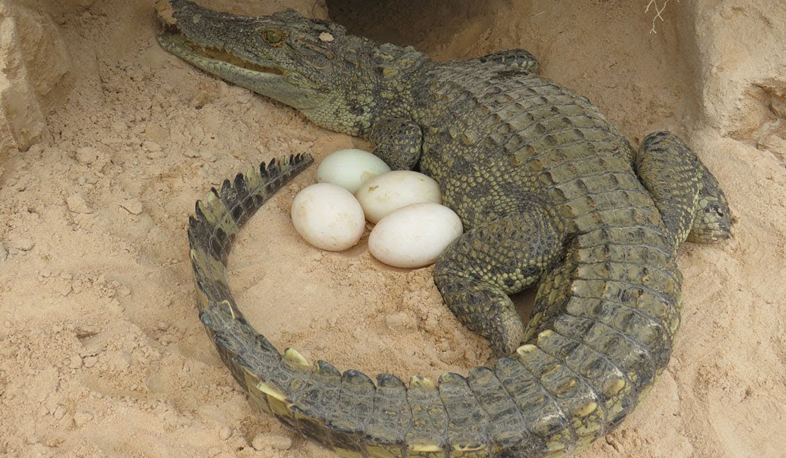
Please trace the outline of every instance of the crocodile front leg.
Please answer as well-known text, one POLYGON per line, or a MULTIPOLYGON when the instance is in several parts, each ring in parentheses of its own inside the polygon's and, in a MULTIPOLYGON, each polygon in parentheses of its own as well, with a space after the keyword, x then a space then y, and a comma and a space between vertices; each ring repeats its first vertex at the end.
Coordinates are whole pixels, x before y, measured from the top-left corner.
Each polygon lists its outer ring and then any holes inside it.
POLYGON ((471 229, 450 246, 437 261, 434 272, 434 280, 446 303, 459 320, 469 328, 487 338, 495 352, 501 355, 510 354, 522 343, 524 327, 508 295, 518 292, 538 282, 549 268, 562 254, 563 233, 555 214, 537 205, 522 212, 508 215, 471 229))
POLYGON ((392 170, 412 170, 420 159, 422 140, 422 132, 419 126, 410 119, 399 117, 381 119, 374 125, 368 139, 375 144, 374 154, 388 164, 392 170))

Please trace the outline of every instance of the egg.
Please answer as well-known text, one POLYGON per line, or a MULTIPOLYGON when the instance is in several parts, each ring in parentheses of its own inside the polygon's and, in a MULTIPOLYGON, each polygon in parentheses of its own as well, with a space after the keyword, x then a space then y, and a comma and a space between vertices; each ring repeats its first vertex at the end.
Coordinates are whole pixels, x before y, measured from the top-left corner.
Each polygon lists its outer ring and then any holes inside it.
POLYGON ((363 233, 365 226, 365 220, 363 211, 359 203, 349 191, 337 185, 329 183, 319 183, 307 187, 300 191, 294 198, 291 209, 291 218, 296 230, 302 238, 315 247, 330 251, 339 251, 347 249, 357 244, 363 233))
POLYGON ((426 175, 412 171, 394 171, 374 177, 362 184, 355 194, 369 222, 376 223, 384 217, 395 210, 411 204, 428 202, 441 204, 442 200, 439 185, 435 180, 426 175))
POLYGON ((460 218, 450 208, 434 203, 416 203, 398 209, 381 219, 371 232, 368 242, 370 254, 383 263, 395 267, 410 268, 423 267, 434 263, 448 245, 462 234, 463 228, 460 218))
POLYGON ((334 152, 324 158, 317 169, 317 180, 321 183, 331 183, 342 187, 351 193, 355 193, 364 182, 376 176, 391 170, 386 163, 372 153, 357 149, 342 149, 334 152))

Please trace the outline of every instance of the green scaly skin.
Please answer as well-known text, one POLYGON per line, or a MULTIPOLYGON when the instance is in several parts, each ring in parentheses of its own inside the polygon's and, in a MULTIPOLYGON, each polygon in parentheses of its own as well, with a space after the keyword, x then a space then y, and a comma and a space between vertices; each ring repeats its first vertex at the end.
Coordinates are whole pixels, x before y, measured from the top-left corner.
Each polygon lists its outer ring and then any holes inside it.
POLYGON ((156 7, 165 29, 158 39, 165 49, 215 75, 292 106, 322 127, 372 139, 376 153, 395 169, 416 168, 439 181, 445 203, 459 214, 468 231, 445 251, 434 268, 434 279, 448 307, 469 327, 486 337, 500 357, 492 367, 471 368, 467 376, 444 374, 436 381, 414 376, 408 385, 390 374, 377 375, 376 382, 356 370, 341 373, 325 361, 311 365, 293 349, 280 353, 243 318, 226 283, 226 261, 232 240, 243 223, 284 183, 313 162, 310 156, 293 156, 247 172, 198 203, 188 230, 201 319, 233 375, 258 405, 287 425, 349 457, 555 457, 578 450, 615 428, 639 401, 668 362, 680 320, 681 276, 675 262, 675 250, 686 238, 703 243, 729 237, 729 208, 716 180, 682 141, 670 133, 651 134, 636 153, 588 100, 537 76, 536 60, 524 50, 505 51, 466 62, 437 63, 414 50, 348 36, 340 25, 303 18, 292 10, 254 19, 209 11, 185 0, 160 1, 156 7), (526 326, 518 319, 508 295, 528 287, 537 287, 535 311, 526 326))

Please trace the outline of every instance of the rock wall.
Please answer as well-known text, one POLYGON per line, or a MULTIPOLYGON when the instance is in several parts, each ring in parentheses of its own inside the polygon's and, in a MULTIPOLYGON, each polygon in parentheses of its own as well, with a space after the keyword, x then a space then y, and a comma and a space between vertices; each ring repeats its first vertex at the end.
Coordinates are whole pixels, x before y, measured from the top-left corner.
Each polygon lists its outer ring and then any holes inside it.
POLYGON ((786 152, 783 139, 786 135, 786 126, 783 122, 786 115, 786 27, 786 2, 773 1, 761 2, 753 1, 743 2, 727 0, 698 0, 686 4, 686 13, 677 18, 681 44, 692 69, 692 92, 699 102, 701 120, 724 136, 728 136, 759 146, 772 148, 782 155, 786 152))
POLYGON ((49 15, 34 6, 34 2, 13 2, 2 0, 0 4, 0 135, 0 154, 7 153, 12 149, 25 150, 40 139, 46 133, 46 124, 45 117, 51 105, 49 96, 69 71, 69 66, 66 48, 58 29, 49 15))

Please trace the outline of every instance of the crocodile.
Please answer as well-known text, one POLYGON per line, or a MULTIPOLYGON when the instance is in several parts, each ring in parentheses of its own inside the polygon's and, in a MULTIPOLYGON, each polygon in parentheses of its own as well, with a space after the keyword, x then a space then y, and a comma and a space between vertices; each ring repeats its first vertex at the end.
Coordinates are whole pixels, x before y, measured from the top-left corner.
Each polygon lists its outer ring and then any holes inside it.
POLYGON ((416 169, 437 179, 446 204, 459 215, 467 231, 444 251, 433 268, 434 281, 448 307, 466 327, 487 338, 496 356, 492 364, 469 369, 466 376, 447 372, 435 380, 415 375, 406 383, 392 374, 378 374, 375 381, 358 370, 340 371, 324 360, 312 364, 293 348, 281 353, 246 321, 228 286, 226 264, 232 241, 241 227, 279 188, 314 161, 308 154, 283 157, 236 176, 198 202, 188 228, 199 315, 223 362, 254 403, 287 426, 347 457, 556 457, 578 451, 614 429, 634 409, 668 363, 680 322, 682 276, 676 264, 677 249, 685 240, 706 243, 730 237, 732 221, 728 203, 716 179, 683 141, 669 131, 649 134, 635 150, 588 99, 539 76, 538 62, 525 50, 508 50, 461 62, 437 62, 413 48, 380 43, 350 35, 341 25, 305 17, 291 10, 254 18, 212 11, 185 0, 164 0, 155 4, 162 29, 158 39, 163 48, 204 71, 293 107, 321 127, 371 140, 374 153, 395 169, 416 169), (508 296, 527 288, 536 288, 535 308, 524 325, 508 296))

